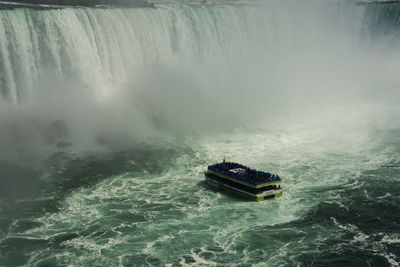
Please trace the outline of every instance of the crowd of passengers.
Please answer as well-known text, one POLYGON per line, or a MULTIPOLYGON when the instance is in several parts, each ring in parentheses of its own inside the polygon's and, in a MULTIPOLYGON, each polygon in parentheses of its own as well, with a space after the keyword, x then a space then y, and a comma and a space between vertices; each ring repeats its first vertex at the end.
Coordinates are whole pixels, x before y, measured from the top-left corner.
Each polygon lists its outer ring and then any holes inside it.
MULTIPOLYGON (((210 168, 215 171, 220 172, 229 172, 229 175, 234 174, 228 171, 234 169, 240 168, 245 170, 245 177, 247 178, 260 179, 264 179, 269 181, 274 180, 280 180, 280 176, 266 172, 261 171, 257 171, 241 164, 232 162, 224 162, 222 163, 218 163, 209 167, 210 168), (257 174, 258 172, 258 176, 257 178, 257 174)), ((236 174, 237 176, 241 176, 240 174, 236 174)))

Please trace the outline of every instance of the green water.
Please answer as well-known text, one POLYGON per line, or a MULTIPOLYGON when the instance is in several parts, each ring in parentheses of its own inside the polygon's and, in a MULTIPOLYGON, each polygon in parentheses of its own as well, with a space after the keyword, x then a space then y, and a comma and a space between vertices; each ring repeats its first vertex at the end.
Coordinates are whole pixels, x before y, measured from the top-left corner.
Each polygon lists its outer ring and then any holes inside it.
POLYGON ((350 1, 259 1, 255 2, 160 1, 155 9, 106 9, 74 8, 39 10, 26 9, 0 10, 0 266, 400 266, 400 141, 398 19, 398 3, 364 5, 350 1), (252 202, 209 188, 204 181, 204 172, 208 166, 224 159, 279 175, 283 180, 283 197, 260 202, 252 202))
POLYGON ((146 145, 122 151, 92 153, 91 155, 54 155, 44 173, 38 174, 41 190, 31 197, 1 203, 1 261, 4 266, 25 265, 44 266, 67 265, 80 266, 84 265, 109 266, 171 265, 274 266, 280 265, 349 266, 388 266, 398 264, 400 240, 398 220, 399 216, 399 130, 381 133, 354 130, 353 126, 346 129, 346 136, 323 122, 286 125, 272 124, 269 129, 237 130, 230 133, 188 137, 146 145), (277 173, 283 177, 284 194, 281 198, 260 202, 247 201, 225 193, 212 190, 203 182, 206 165, 219 161, 223 157, 245 163, 250 166, 277 173), (319 129, 310 134, 309 127, 319 129))

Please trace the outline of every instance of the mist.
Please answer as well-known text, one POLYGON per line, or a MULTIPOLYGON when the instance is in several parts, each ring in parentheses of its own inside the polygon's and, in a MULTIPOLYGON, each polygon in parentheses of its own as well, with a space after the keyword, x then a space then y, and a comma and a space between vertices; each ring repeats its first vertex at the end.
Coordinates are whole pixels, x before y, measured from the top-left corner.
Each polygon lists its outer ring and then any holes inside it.
POLYGON ((182 7, 177 14, 165 8, 150 10, 108 10, 104 11, 67 9, 50 11, 44 14, 19 11, 1 11, 2 24, 0 28, 2 59, 0 65, 2 98, 0 108, 0 160, 17 161, 30 153, 43 155, 57 151, 82 151, 110 148, 123 148, 135 143, 148 142, 164 136, 181 136, 229 131, 241 127, 268 127, 270 122, 278 120, 282 123, 298 123, 329 118, 333 123, 345 116, 351 123, 362 118, 370 126, 371 114, 375 114, 374 122, 381 122, 380 127, 397 127, 397 107, 400 99, 398 70, 400 66, 400 52, 393 42, 393 33, 376 37, 372 32, 367 7, 348 3, 316 3, 270 2, 257 6, 222 6, 214 8, 209 6, 182 7), (17 31, 5 31, 6 17, 11 27, 27 33, 23 40, 17 31), (33 20, 42 20, 46 34, 39 38, 39 27, 33 20), (67 29, 61 29, 61 17, 70 23, 67 29), (96 17, 98 22, 89 24, 96 17), (6 38, 11 45, 5 46, 6 38))
POLYGON ((317 266, 394 265, 399 261, 399 236, 400 86, 400 2, 289 0, 155 0, 153 8, 66 7, 38 6, 33 9, 0 4, 0 266, 69 266, 226 265, 317 266), (208 185, 204 172, 208 166, 223 159, 280 176, 283 181, 275 192, 275 180, 247 191, 254 181, 240 185, 245 180, 219 181, 221 187, 215 190, 208 185), (224 187, 246 193, 274 194, 282 197, 253 203, 224 191, 224 187))

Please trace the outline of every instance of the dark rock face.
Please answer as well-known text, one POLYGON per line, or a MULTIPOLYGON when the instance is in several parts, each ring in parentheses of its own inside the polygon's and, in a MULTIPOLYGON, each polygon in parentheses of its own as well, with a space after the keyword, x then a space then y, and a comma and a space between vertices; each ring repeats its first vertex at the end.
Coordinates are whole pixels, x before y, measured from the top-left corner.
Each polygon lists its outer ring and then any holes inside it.
POLYGON ((112 6, 131 7, 147 7, 154 8, 155 6, 154 4, 149 2, 146 0, 102 0, 94 0, 96 3, 96 5, 107 5, 112 6))
POLYGON ((61 120, 57 120, 51 124, 44 130, 43 134, 44 142, 48 144, 55 145, 58 147, 66 147, 71 145, 70 138, 70 134, 68 129, 65 123, 61 120))
POLYGON ((99 7, 97 6, 106 7, 140 7, 138 8, 147 7, 154 8, 155 6, 154 4, 149 2, 146 0, 18 0, 3 0, 0 9, 11 9, 20 7, 38 9, 50 9, 56 6, 67 6, 90 7, 99 7), (52 7, 40 6, 41 5, 55 5, 52 7), (3 2, 14 2, 9 4, 3 2))

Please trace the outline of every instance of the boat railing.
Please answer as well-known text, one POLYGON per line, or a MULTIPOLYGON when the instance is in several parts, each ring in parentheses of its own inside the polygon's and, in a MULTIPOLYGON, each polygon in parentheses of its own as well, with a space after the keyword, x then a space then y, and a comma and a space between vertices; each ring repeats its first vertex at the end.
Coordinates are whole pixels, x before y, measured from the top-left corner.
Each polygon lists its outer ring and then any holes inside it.
POLYGON ((227 176, 241 180, 246 182, 250 182, 254 184, 259 184, 263 183, 268 182, 280 181, 281 179, 278 175, 272 174, 268 172, 258 171, 247 167, 241 164, 232 162, 225 162, 223 163, 219 163, 209 166, 208 165, 208 170, 220 173, 227 176), (244 176, 238 172, 233 172, 229 170, 240 168, 245 170, 245 174, 244 176))

